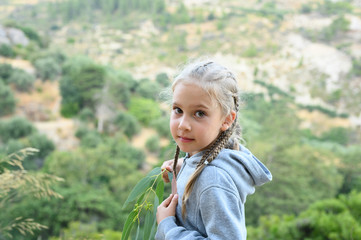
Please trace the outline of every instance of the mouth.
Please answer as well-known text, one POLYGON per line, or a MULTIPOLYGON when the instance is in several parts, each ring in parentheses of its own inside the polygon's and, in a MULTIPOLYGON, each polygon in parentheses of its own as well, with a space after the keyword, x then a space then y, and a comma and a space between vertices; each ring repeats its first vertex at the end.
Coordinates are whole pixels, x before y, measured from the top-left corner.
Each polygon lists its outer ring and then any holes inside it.
POLYGON ((182 142, 187 143, 192 141, 195 140, 190 138, 179 136, 178 136, 179 140, 182 142))

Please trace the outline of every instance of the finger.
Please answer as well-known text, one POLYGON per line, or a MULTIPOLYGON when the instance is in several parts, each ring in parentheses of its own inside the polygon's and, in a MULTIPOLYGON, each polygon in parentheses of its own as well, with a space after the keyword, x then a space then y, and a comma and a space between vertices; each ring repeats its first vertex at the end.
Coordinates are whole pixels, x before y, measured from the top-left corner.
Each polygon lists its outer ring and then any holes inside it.
POLYGON ((178 194, 175 194, 172 199, 169 205, 168 204, 168 208, 175 211, 178 201, 178 194))
POLYGON ((160 204, 163 205, 161 206, 168 207, 172 200, 173 196, 173 194, 172 194, 160 204))
POLYGON ((166 183, 170 182, 168 175, 168 171, 164 171, 162 175, 163 181, 166 183))
POLYGON ((171 166, 167 166, 164 168, 163 169, 167 170, 163 172, 162 177, 164 182, 169 183, 170 181, 169 177, 168 176, 168 172, 172 172, 173 170, 171 166))

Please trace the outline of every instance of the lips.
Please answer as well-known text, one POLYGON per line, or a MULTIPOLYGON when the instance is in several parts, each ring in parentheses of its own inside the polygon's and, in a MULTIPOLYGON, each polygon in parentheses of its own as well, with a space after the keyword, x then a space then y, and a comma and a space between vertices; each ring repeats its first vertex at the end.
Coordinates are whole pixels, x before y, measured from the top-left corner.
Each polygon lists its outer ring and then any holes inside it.
POLYGON ((181 142, 187 143, 193 141, 194 139, 189 138, 180 136, 178 137, 181 142))

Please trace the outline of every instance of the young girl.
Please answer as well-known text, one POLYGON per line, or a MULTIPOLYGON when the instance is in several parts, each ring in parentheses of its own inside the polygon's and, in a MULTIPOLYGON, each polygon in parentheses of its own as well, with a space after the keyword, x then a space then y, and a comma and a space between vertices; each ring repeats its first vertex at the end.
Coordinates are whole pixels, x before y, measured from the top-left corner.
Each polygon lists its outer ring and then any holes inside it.
MULTIPOLYGON (((177 194, 172 194, 157 208, 157 218, 158 228, 155 239, 159 240, 204 239, 246 239, 245 215, 244 206, 247 195, 254 193, 255 187, 264 184, 272 179, 272 175, 264 165, 247 149, 239 144, 240 134, 240 128, 237 118, 237 114, 239 107, 239 96, 237 80, 234 75, 226 68, 212 61, 202 61, 188 64, 175 79, 172 86, 172 110, 170 122, 171 133, 177 145, 177 149, 174 160, 165 162, 162 167, 174 172, 177 180, 177 194), (180 150, 186 153, 186 158, 177 160, 180 150), (169 164, 173 165, 172 171, 169 164)), ((165 174, 165 182, 169 181, 165 174)))

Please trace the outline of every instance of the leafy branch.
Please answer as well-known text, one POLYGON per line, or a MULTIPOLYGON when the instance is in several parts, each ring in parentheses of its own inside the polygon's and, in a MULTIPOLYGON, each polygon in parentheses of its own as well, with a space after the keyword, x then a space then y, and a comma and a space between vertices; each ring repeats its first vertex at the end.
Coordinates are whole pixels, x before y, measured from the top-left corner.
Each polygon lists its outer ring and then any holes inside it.
POLYGON ((122 237, 121 240, 127 240, 135 223, 137 226, 136 239, 140 239, 140 224, 141 226, 140 218, 142 211, 145 210, 145 216, 143 230, 143 239, 153 239, 155 234, 156 226, 156 209, 163 200, 164 188, 164 183, 162 179, 162 175, 165 170, 161 170, 158 166, 148 173, 147 176, 140 180, 133 189, 129 195, 123 206, 123 209, 128 206, 131 202, 136 201, 136 202, 125 223, 123 229, 122 237), (151 204, 150 197, 154 195, 154 200, 151 204))

